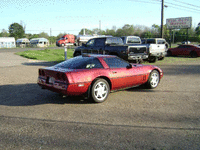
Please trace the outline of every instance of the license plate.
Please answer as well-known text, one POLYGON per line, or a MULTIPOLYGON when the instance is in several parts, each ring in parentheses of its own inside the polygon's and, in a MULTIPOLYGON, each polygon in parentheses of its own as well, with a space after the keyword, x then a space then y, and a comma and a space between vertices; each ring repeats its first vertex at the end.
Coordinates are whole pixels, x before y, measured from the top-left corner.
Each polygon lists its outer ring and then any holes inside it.
POLYGON ((52 77, 49 78, 49 83, 53 84, 55 81, 56 80, 52 77))

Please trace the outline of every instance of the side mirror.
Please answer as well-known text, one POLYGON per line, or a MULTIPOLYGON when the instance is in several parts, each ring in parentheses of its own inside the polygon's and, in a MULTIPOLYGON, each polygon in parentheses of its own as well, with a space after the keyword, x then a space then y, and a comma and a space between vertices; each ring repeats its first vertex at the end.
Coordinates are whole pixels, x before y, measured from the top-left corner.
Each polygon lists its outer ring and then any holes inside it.
POLYGON ((130 64, 125 67, 128 69, 132 68, 132 65, 130 64))

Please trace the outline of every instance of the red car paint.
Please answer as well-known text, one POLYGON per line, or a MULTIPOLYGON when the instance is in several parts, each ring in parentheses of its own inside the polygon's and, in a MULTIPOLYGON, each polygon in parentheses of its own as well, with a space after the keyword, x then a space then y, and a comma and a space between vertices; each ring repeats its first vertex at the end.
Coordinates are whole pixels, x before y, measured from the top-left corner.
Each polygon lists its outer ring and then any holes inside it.
POLYGON ((168 54, 174 56, 182 55, 187 56, 191 56, 193 57, 192 53, 193 55, 195 52, 196 56, 196 57, 200 56, 200 46, 188 44, 184 44, 182 45, 177 46, 179 47, 173 48, 169 48, 168 50, 168 54))
POLYGON ((89 88, 97 78, 102 78, 107 80, 110 85, 110 91, 124 88, 131 87, 143 84, 147 82, 150 74, 152 70, 156 70, 158 71, 160 75, 160 80, 163 76, 163 73, 161 69, 157 67, 152 65, 133 64, 132 63, 130 68, 123 67, 121 68, 109 68, 109 65, 106 63, 105 58, 111 58, 118 59, 118 57, 109 55, 90 55, 86 56, 79 56, 68 60, 62 63, 58 64, 59 67, 55 66, 39 69, 39 72, 38 83, 42 88, 66 95, 80 95, 87 94, 87 93, 90 88, 89 88), (76 69, 60 68, 60 66, 67 64, 67 61, 73 61, 73 59, 83 59, 87 58, 88 60, 88 57, 97 58, 100 63, 102 66, 102 68, 82 69, 76 69), (50 83, 51 79, 53 79, 52 83, 50 83))

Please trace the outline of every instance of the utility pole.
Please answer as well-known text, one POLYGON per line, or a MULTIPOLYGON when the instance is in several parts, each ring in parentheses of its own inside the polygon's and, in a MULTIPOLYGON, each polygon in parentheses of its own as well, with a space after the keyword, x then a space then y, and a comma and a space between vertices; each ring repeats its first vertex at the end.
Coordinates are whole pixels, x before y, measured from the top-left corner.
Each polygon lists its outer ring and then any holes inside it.
POLYGON ((52 32, 50 27, 50 38, 52 33, 52 32))
POLYGON ((101 31, 101 19, 99 22, 99 34, 101 31))
POLYGON ((161 38, 163 38, 164 34, 163 26, 164 14, 164 0, 162 0, 161 7, 161 38))

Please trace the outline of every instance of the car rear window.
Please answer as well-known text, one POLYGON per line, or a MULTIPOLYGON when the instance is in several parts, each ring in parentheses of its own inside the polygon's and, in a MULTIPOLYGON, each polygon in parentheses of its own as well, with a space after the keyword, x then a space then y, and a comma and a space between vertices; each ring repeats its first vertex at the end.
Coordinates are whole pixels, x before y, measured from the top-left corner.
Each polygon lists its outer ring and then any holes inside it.
POLYGON ((75 57, 63 62, 56 65, 54 66, 56 67, 68 69, 86 69, 99 68, 103 68, 102 64, 100 62, 97 58, 93 57, 87 57, 77 56, 79 57, 75 57))

